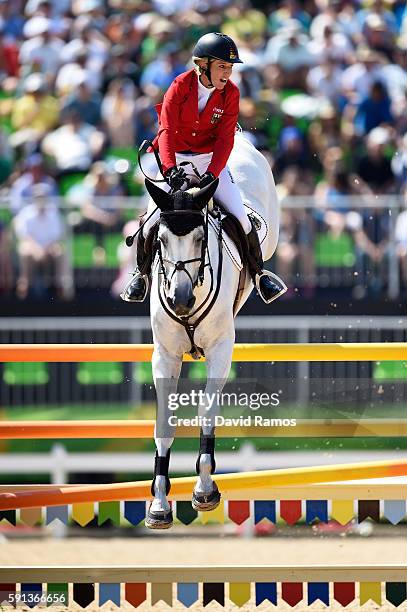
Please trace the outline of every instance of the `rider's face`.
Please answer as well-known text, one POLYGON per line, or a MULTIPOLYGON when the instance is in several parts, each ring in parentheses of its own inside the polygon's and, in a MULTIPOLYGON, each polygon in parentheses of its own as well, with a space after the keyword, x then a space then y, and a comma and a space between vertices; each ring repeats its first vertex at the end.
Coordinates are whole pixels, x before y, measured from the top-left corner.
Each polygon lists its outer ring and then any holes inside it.
POLYGON ((212 84, 216 89, 222 90, 225 86, 227 81, 230 77, 232 73, 233 68, 233 64, 222 60, 215 60, 217 59, 211 61, 210 67, 212 84))

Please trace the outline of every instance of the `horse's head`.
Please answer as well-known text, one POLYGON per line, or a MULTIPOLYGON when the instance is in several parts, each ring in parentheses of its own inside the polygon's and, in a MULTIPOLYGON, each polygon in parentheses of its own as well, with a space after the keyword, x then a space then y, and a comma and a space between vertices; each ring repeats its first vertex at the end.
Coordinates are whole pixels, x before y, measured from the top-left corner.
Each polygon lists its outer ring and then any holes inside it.
POLYGON ((197 189, 187 192, 179 191, 174 194, 168 194, 146 178, 146 188, 161 212, 158 233, 159 254, 166 285, 166 299, 171 309, 179 316, 187 316, 191 311, 195 303, 194 290, 204 270, 207 233, 204 210, 214 193, 218 185, 217 180, 203 189, 197 189))

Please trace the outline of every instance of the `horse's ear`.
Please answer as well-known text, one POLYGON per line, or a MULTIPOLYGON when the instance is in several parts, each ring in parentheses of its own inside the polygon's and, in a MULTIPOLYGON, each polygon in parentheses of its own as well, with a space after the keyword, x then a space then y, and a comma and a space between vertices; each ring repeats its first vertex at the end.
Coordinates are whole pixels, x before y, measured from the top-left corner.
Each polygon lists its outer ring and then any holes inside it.
POLYGON ((218 178, 208 185, 192 195, 194 206, 201 210, 205 207, 213 196, 217 188, 219 183, 219 179, 218 178))
POLYGON ((164 211, 173 210, 173 199, 170 194, 158 187, 151 181, 146 177, 145 182, 146 188, 151 197, 160 210, 164 211))

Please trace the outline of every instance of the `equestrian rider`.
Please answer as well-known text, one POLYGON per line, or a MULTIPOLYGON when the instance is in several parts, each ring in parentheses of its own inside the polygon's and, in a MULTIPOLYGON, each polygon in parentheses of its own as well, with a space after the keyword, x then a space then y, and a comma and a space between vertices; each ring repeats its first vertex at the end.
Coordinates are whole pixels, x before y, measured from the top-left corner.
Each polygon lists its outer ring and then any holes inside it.
MULTIPOLYGON (((230 37, 220 33, 209 33, 199 39, 193 51, 193 61, 196 67, 182 74, 175 79, 164 96, 163 103, 156 107, 159 118, 159 132, 153 144, 158 146, 165 177, 168 183, 163 189, 176 191, 186 186, 184 169, 176 165, 186 160, 192 161, 201 174, 198 186, 202 189, 217 178, 219 182, 215 195, 225 209, 239 220, 247 237, 249 249, 248 265, 250 274, 263 300, 268 304, 286 291, 285 285, 275 276, 264 270, 261 250, 258 235, 253 223, 247 214, 239 191, 226 164, 234 144, 234 137, 239 111, 239 91, 236 85, 229 80, 234 64, 241 63, 236 45, 230 37)), ((144 255, 144 243, 149 230, 158 219, 159 211, 156 211, 139 234, 137 246, 137 257, 138 269, 121 295, 125 301, 139 302, 144 300, 148 289, 149 266, 142 263, 148 259, 144 255)), ((154 210, 154 203, 150 200, 147 216, 154 210)))

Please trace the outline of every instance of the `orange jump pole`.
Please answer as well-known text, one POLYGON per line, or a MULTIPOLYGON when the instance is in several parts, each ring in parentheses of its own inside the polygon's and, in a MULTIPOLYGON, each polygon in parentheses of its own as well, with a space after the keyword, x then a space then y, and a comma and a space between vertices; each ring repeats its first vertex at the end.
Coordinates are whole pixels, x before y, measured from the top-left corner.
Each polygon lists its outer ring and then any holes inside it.
MULTIPOLYGON (((299 344, 295 343, 275 344, 235 344, 232 360, 236 362, 263 362, 284 361, 288 362, 309 361, 374 361, 407 360, 407 343, 395 342, 393 343, 310 343, 299 344)), ((98 361, 135 362, 150 362, 153 350, 153 345, 141 344, 0 344, 0 362, 94 362, 98 361)), ((184 355, 184 361, 193 361, 189 355, 184 355)))
MULTIPOLYGON (((300 468, 296 468, 216 475, 216 480, 221 491, 227 494, 237 490, 241 492, 268 489, 275 487, 335 482, 354 480, 403 476, 407 476, 407 460, 389 460, 381 461, 300 468)), ((45 490, 35 491, 16 491, 0 494, 0 510, 6 510, 22 508, 67 505, 75 503, 129 500, 144 500, 150 498, 150 481, 135 482, 100 485, 79 486, 69 487, 63 486, 45 490)), ((170 499, 175 499, 179 496, 190 494, 196 481, 196 477, 173 478, 170 499)))

